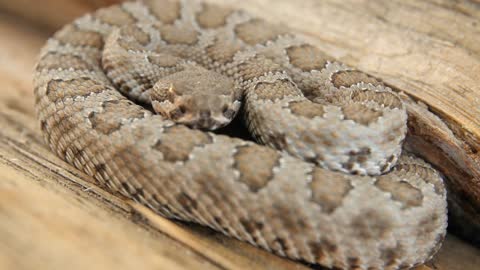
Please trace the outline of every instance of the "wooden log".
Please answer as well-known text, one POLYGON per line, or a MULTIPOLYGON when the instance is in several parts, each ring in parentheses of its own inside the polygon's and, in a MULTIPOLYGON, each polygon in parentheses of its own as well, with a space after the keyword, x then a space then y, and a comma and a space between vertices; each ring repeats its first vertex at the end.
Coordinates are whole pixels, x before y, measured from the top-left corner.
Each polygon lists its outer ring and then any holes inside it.
MULTIPOLYGON (((48 35, 9 17, 0 16, 0 36, 5 37, 0 44, 0 53, 3 64, 0 68, 0 82, 4 88, 0 94, 0 211, 0 269, 34 269, 40 265, 47 269, 84 268, 102 269, 115 268, 124 269, 138 267, 145 269, 308 269, 304 265, 285 260, 240 242, 200 228, 174 223, 159 217, 143 207, 110 194, 97 187, 89 177, 79 172, 56 157, 44 145, 34 115, 31 76, 36 54, 48 35)), ((406 47, 415 48, 409 52, 431 63, 442 50, 459 58, 440 58, 436 72, 445 72, 448 76, 441 81, 447 85, 458 76, 458 84, 470 91, 474 101, 480 93, 474 84, 474 71, 478 69, 480 60, 466 59, 465 52, 478 57, 477 43, 459 38, 459 33, 449 33, 447 28, 442 31, 441 22, 434 22, 434 37, 422 38, 428 31, 420 27, 405 30, 400 19, 394 16, 398 21, 371 19, 371 10, 359 6, 380 5, 377 1, 362 2, 332 1, 316 2, 312 0, 297 3, 279 0, 266 9, 268 1, 246 1, 233 4, 234 0, 226 2, 249 10, 272 21, 281 21, 298 29, 309 24, 307 37, 328 52, 346 62, 385 80, 397 89, 407 93, 404 97, 408 103, 410 116, 417 118, 419 130, 411 130, 411 149, 423 148, 426 153, 440 145, 431 159, 443 166, 447 163, 448 173, 463 176, 475 163, 475 156, 464 147, 478 140, 478 134, 468 129, 470 137, 458 130, 465 122, 454 122, 465 112, 452 110, 471 103, 452 104, 447 108, 428 91, 437 88, 441 93, 455 96, 451 89, 436 81, 435 76, 424 70, 423 76, 418 75, 419 68, 413 63, 401 62, 413 57, 406 55, 391 56, 390 51, 383 52, 377 43, 390 44, 389 40, 395 38, 388 31, 397 31, 406 47), (465 70, 463 77, 453 71, 462 66, 462 61, 467 61, 473 71, 465 70), (462 50, 445 42, 438 42, 440 38, 456 40, 462 50), (431 46, 437 53, 427 53, 425 49, 415 53, 422 46, 431 46), (377 41, 385 37, 376 33, 374 29, 386 31, 387 40, 377 41), (365 43, 364 38, 373 33, 376 38, 365 43), (424 140, 433 136, 439 141, 424 140), (437 112, 444 110, 449 117, 437 112), (368 44, 378 46, 371 50, 368 44), (384 62, 393 60, 397 65, 384 62), (344 33, 336 34, 343 27, 344 33), (447 73, 449 65, 453 70, 447 73), (304 14, 296 17, 291 14, 304 14), (269 9, 269 14, 262 12, 269 9)), ((480 264, 480 251, 449 235, 442 249, 431 263, 418 269, 477 269, 480 264)), ((48 0, 41 3, 47 12, 43 18, 40 11, 36 20, 48 21, 48 16, 70 6, 73 12, 79 8, 72 3, 90 3, 86 9, 97 7, 98 1, 60 1, 48 0), (53 2, 55 9, 46 9, 53 2)), ((475 15, 475 10, 463 2, 454 7, 444 8, 441 0, 437 0, 439 12, 443 10, 448 21, 455 17, 450 13, 457 12, 475 15)), ((415 6, 418 2, 401 4, 393 2, 382 2, 384 6, 401 8, 415 6)), ((25 5, 39 2, 23 0, 15 2, 19 5, 25 5)), ((57 28, 61 23, 52 19, 48 24, 57 28)), ((478 181, 475 173, 472 177, 461 181, 478 181)), ((469 117, 474 123, 479 118, 472 113, 469 117)), ((452 102, 461 102, 458 98, 451 98, 452 102)), ((391 43, 390 49, 394 51, 395 43, 391 43)))

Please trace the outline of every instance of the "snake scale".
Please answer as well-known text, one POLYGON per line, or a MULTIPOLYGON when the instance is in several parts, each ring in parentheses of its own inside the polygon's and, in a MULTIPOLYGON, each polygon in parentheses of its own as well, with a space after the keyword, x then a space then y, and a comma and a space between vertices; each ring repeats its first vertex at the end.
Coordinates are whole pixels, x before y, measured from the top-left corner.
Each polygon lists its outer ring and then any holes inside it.
POLYGON ((42 49, 34 77, 36 110, 46 142, 57 155, 94 178, 101 186, 142 203, 165 217, 198 223, 290 259, 344 269, 404 269, 423 263, 435 254, 444 239, 446 226, 446 193, 440 174, 420 159, 401 151, 406 132, 407 111, 398 96, 378 80, 338 62, 292 33, 284 26, 273 25, 239 10, 222 7, 198 1, 146 0, 127 2, 102 9, 79 18, 56 33, 42 49), (210 131, 228 124, 237 113, 257 142, 216 134, 210 131))

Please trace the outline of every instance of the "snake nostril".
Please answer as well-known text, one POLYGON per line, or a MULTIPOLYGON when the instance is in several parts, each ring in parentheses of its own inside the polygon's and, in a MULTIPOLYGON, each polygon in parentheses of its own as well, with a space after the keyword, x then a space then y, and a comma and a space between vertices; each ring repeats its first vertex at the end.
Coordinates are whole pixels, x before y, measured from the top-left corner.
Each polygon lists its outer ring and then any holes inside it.
POLYGON ((180 107, 178 108, 182 114, 185 114, 187 110, 187 109, 184 105, 180 105, 182 106, 178 106, 180 107))

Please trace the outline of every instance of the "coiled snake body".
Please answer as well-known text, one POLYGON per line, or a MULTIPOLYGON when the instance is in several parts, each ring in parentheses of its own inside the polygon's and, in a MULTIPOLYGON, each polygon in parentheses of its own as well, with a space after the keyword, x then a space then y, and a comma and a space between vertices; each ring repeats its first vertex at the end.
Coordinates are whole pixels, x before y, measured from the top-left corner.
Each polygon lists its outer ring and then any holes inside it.
POLYGON ((401 147, 406 131, 407 114, 399 97, 376 79, 343 65, 289 32, 285 27, 273 25, 242 12, 196 1, 145 0, 113 6, 82 17, 55 34, 42 50, 35 74, 36 111, 47 143, 56 154, 93 177, 110 190, 134 199, 167 217, 201 224, 288 258, 346 269, 399 269, 421 264, 435 254, 444 238, 446 225, 446 195, 441 176, 426 163, 408 154, 401 154, 401 147), (258 142, 271 147, 192 128, 213 129, 227 124, 239 110, 242 101, 244 105, 241 113, 247 127, 258 142), (157 114, 131 101, 151 104, 157 114))

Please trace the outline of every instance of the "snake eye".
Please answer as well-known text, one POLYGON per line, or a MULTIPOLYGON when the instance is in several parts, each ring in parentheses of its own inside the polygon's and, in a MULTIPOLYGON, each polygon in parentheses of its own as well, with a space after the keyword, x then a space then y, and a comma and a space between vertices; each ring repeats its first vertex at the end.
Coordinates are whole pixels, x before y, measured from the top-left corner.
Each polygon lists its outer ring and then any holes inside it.
POLYGON ((175 109, 170 112, 170 118, 173 120, 179 119, 181 117, 186 113, 186 107, 184 106, 179 106, 179 107, 175 109))

